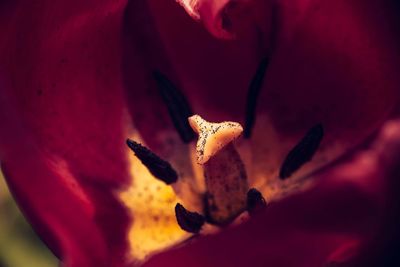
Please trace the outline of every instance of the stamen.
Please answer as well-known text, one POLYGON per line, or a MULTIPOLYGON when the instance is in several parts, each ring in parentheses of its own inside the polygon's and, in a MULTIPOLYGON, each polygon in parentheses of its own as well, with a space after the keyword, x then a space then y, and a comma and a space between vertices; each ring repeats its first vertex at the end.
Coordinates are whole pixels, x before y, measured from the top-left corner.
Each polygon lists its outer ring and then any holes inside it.
POLYGON ((197 143, 198 163, 204 166, 204 174, 207 191, 205 198, 205 207, 206 219, 211 223, 219 225, 225 225, 229 223, 246 208, 246 194, 248 190, 247 176, 244 165, 238 153, 232 143, 232 141, 241 135, 243 129, 239 124, 234 122, 212 123, 206 121, 196 114, 189 118, 190 125, 199 135, 199 139, 197 143))
POLYGON ((183 142, 188 143, 194 139, 195 135, 189 124, 187 118, 194 114, 193 113, 187 100, 181 91, 168 79, 161 73, 157 71, 154 72, 154 77, 157 83, 159 91, 168 109, 169 114, 175 127, 183 142))
POLYGON ((247 208, 248 212, 252 215, 258 212, 266 207, 266 202, 262 194, 257 189, 253 188, 249 190, 247 194, 247 208))
POLYGON ((321 124, 317 124, 309 130, 306 134, 296 146, 289 152, 284 161, 281 167, 279 175, 281 179, 285 179, 289 177, 302 166, 306 163, 311 160, 313 156, 316 152, 322 140, 324 133, 323 128, 321 124))
POLYGON ((136 142, 127 138, 126 142, 128 146, 135 154, 143 164, 145 166, 146 166, 150 173, 158 179, 164 182, 169 185, 176 182, 178 178, 177 172, 173 168, 168 162, 162 159, 147 148, 136 142))
POLYGON ((205 218, 200 214, 196 212, 191 212, 187 210, 179 203, 177 203, 175 207, 175 213, 178 224, 182 229, 188 232, 197 234, 201 229, 203 225, 205 222, 205 218))
POLYGON ((255 117, 257 102, 258 97, 261 90, 266 70, 268 66, 269 61, 265 57, 261 62, 258 67, 256 72, 250 84, 247 96, 247 100, 245 117, 244 138, 249 138, 251 135, 252 129, 254 125, 255 121, 255 117))

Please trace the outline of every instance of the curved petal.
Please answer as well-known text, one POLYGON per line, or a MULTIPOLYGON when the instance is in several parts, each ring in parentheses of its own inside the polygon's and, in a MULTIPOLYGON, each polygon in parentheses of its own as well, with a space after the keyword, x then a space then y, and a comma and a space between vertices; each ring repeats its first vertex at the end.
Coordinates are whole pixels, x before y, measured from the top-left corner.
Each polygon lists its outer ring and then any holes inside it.
MULTIPOLYGON (((385 229, 385 220, 392 221, 392 214, 398 214, 398 209, 391 209, 394 205, 388 205, 395 197, 398 201, 398 189, 391 189, 392 183, 398 176, 393 170, 398 170, 400 146, 400 121, 386 125, 380 136, 371 149, 357 154, 352 160, 341 164, 320 176, 318 184, 310 190, 295 195, 279 202, 270 204, 266 211, 248 222, 234 229, 227 230, 218 235, 200 239, 193 244, 156 256, 148 262, 147 267, 163 265, 164 266, 297 266, 328 266, 340 263, 349 264, 349 261, 359 255, 370 260, 370 254, 361 254, 368 248, 377 249, 376 241, 373 246, 368 245, 381 236, 393 234, 392 230, 385 229)), ((372 254, 376 259, 383 260, 382 254, 372 254)), ((382 252, 383 245, 379 242, 377 252, 382 252)), ((371 266, 367 264, 350 266, 371 266)))
POLYGON ((365 246, 358 257, 349 262, 348 266, 398 266, 400 262, 400 258, 397 252, 400 239, 400 233, 398 228, 400 211, 398 190, 399 186, 399 181, 398 177, 400 157, 400 121, 396 120, 386 124, 381 134, 380 140, 375 145, 375 149, 379 157, 379 167, 387 179, 384 182, 384 189, 381 193, 384 199, 383 204, 383 219, 374 238, 365 246))
POLYGON ((127 229, 131 219, 115 193, 128 182, 128 167, 126 163, 124 110, 125 106, 120 73, 120 38, 122 15, 126 1, 18 1, 9 7, 13 11, 4 25, 8 38, 1 41, 1 76, 6 78, 0 90, 2 117, 0 149, 2 166, 11 189, 27 215, 45 240, 62 258, 68 266, 121 266, 126 256, 127 242, 127 229))
POLYGON ((51 167, 54 163, 50 162, 50 159, 33 146, 19 121, 19 116, 15 116, 13 108, 9 106, 10 99, 5 100, 2 95, 1 101, 2 115, 2 120, 8 131, 1 131, 2 148, 1 153, 1 166, 12 192, 16 197, 25 214, 33 224, 37 232, 43 237, 45 242, 52 248, 56 255, 71 263, 71 266, 82 266, 91 263, 89 259, 98 264, 106 260, 106 246, 98 227, 93 223, 94 207, 80 187, 68 173, 66 169, 51 167), (76 250, 78 243, 81 250, 76 250), (75 233, 85 233, 85 235, 79 235, 75 233))

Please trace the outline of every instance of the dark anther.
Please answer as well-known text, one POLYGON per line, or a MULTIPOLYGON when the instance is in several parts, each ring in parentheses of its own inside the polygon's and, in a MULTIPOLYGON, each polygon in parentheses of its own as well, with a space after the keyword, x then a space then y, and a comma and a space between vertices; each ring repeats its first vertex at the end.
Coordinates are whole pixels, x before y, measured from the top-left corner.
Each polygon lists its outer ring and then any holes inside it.
POLYGON ((289 177, 303 165, 307 162, 311 160, 313 156, 316 152, 322 140, 324 133, 323 128, 321 124, 317 124, 309 130, 305 136, 301 140, 288 154, 285 159, 281 167, 279 176, 282 180, 289 177))
POLYGON ((147 148, 136 142, 127 138, 126 144, 127 142, 128 147, 132 150, 142 163, 146 166, 150 173, 158 179, 166 183, 167 184, 171 184, 177 181, 178 177, 176 172, 168 162, 162 159, 147 148))
POLYGON ((198 233, 205 222, 205 218, 200 214, 196 212, 191 212, 187 210, 179 203, 177 203, 175 207, 175 213, 178 224, 181 228, 182 229, 188 232, 193 233, 198 233))
POLYGON ((157 83, 159 91, 166 105, 167 105, 168 111, 173 123, 183 142, 188 143, 195 138, 195 134, 190 126, 188 122, 188 117, 192 116, 193 113, 187 100, 181 91, 168 79, 161 73, 155 70, 154 77, 157 83))
POLYGON ((253 188, 249 190, 247 194, 247 209, 250 214, 254 214, 263 209, 266 207, 266 202, 264 198, 261 193, 257 189, 253 188))
POLYGON ((251 132, 255 122, 255 116, 257 103, 257 99, 261 90, 266 70, 268 66, 269 61, 265 57, 261 62, 258 67, 256 73, 253 78, 250 84, 247 96, 246 110, 245 119, 244 133, 243 134, 245 138, 249 138, 251 136, 251 132))

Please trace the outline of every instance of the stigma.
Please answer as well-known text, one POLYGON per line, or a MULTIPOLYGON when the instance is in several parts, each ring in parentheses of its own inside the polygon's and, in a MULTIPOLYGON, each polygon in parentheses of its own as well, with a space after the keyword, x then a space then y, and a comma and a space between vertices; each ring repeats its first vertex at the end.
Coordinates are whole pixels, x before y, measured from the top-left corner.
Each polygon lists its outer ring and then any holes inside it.
POLYGON ((194 115, 188 118, 189 123, 192 128, 199 136, 196 147, 197 157, 197 163, 202 165, 206 163, 210 158, 216 154, 222 149, 239 137, 242 134, 243 130, 242 126, 238 123, 234 122, 230 122, 214 123, 208 122, 198 115, 194 115))

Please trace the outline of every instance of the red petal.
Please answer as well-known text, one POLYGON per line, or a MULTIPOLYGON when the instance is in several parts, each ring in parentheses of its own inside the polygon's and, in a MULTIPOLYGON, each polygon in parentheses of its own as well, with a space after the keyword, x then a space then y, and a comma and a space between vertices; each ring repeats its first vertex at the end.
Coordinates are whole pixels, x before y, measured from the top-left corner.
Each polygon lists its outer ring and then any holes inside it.
POLYGON ((61 248, 63 259, 71 266, 111 266, 124 260, 127 245, 126 232, 130 218, 115 194, 128 180, 126 158, 124 109, 125 103, 122 89, 121 72, 120 38, 122 15, 126 1, 43 1, 20 1, 8 8, 12 11, 4 25, 9 37, 1 41, 1 75, 9 78, 0 89, 2 116, 6 117, 1 120, 2 136, 0 143, 2 154, 1 160, 5 170, 7 179, 16 197, 29 217, 43 237, 52 247, 56 244, 61 248))
POLYGON ((281 30, 271 66, 268 72, 263 104, 271 115, 276 126, 284 133, 291 133, 303 125, 321 121, 340 138, 360 138, 364 131, 376 128, 376 123, 382 121, 398 102, 400 96, 398 88, 400 80, 396 74, 400 68, 398 46, 399 40, 394 32, 393 15, 389 10, 389 1, 356 1, 297 1, 307 7, 296 17, 302 17, 292 24, 290 7, 282 4, 281 30))
POLYGON ((47 244, 61 257, 72 266, 84 266, 92 263, 101 264, 107 259, 107 249, 99 228, 94 221, 94 207, 82 189, 65 168, 55 166, 56 162, 52 161, 31 144, 30 136, 26 134, 17 116, 11 112, 15 111, 5 99, 1 98, 2 115, 1 120, 8 128, 1 130, 2 168, 12 192, 16 197, 24 212, 47 244))

